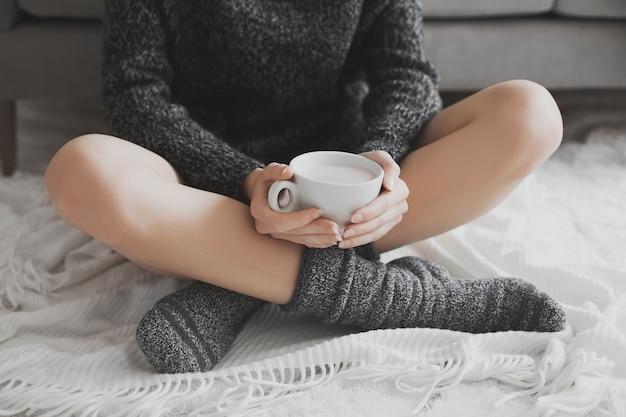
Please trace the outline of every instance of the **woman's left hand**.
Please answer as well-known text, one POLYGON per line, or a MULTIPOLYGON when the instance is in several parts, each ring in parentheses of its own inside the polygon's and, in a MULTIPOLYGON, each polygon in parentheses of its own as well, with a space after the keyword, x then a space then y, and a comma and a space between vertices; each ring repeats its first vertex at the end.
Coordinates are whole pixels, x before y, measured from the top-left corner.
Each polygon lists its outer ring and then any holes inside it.
POLYGON ((366 206, 353 212, 352 223, 346 227, 343 236, 343 240, 339 243, 339 247, 344 248, 354 247, 377 241, 386 234, 402 220, 403 215, 408 209, 408 204, 406 200, 409 194, 408 188, 404 181, 399 178, 400 172, 400 167, 386 151, 374 151, 360 154, 380 164, 384 169, 383 190, 375 200, 366 206))

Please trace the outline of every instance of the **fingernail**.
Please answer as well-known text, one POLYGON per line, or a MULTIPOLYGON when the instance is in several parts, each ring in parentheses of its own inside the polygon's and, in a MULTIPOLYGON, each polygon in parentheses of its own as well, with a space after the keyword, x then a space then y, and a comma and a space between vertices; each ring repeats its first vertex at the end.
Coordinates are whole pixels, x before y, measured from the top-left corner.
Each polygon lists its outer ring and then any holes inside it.
POLYGON ((361 214, 354 214, 351 219, 351 223, 358 223, 362 221, 363 217, 361 214))
POLYGON ((339 242, 338 247, 342 249, 345 249, 351 246, 351 241, 349 240, 341 240, 343 241, 339 242))
POLYGON ((356 232, 353 230, 347 230, 347 231, 343 233, 345 234, 343 236, 344 238, 348 238, 354 236, 356 232))

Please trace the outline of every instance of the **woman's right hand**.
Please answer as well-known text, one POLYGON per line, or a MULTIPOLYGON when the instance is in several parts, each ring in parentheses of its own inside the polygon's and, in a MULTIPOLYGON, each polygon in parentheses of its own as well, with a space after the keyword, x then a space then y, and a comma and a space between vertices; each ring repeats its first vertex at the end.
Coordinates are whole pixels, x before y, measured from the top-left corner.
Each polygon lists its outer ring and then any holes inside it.
POLYGON ((276 212, 269 206, 268 197, 269 189, 273 182, 280 180, 290 180, 293 176, 293 172, 287 164, 271 163, 264 169, 257 169, 249 174, 244 183, 244 192, 250 200, 250 211, 255 223, 255 227, 258 233, 267 234, 273 237, 316 248, 325 248, 336 244, 342 239, 339 227, 335 222, 321 218, 323 212, 319 209, 311 208, 295 212, 287 213, 276 212))

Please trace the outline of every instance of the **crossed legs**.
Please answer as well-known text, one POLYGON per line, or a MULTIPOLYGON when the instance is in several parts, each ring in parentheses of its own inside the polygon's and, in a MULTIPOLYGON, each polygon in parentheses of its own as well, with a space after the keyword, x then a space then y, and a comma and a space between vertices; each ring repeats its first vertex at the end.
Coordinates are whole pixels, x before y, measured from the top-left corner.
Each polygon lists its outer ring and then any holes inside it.
MULTIPOLYGON (((176 172, 163 158, 125 140, 99 135, 86 135, 69 142, 55 155, 46 172, 46 183, 52 202, 66 221, 107 244, 130 259, 149 268, 173 275, 196 279, 272 302, 285 304, 294 290, 301 249, 296 245, 257 234, 247 206, 234 200, 181 185, 176 172)), ((420 139, 422 146, 403 159, 401 176, 410 188, 409 209, 399 225, 375 244, 383 252, 445 232, 485 213, 500 201, 560 145, 562 126, 559 110, 548 92, 536 84, 526 81, 511 81, 485 89, 443 110, 428 123, 420 139)))
MULTIPOLYGON (((488 282, 478 288, 469 282, 459 289, 451 287, 444 273, 426 263, 404 260, 388 267, 364 260, 350 250, 304 250, 301 246, 256 233, 248 206, 229 198, 182 185, 174 169, 162 158, 125 140, 99 135, 86 135, 69 142, 53 158, 46 173, 46 183, 53 204, 66 221, 107 244, 133 261, 164 274, 189 278, 259 299, 319 314, 328 320, 350 322, 368 327, 360 309, 366 289, 392 282, 396 288, 404 288, 401 295, 415 293, 415 277, 423 278, 419 290, 423 299, 464 293, 470 301, 490 291, 502 292, 499 282, 488 282), (340 292, 329 294, 322 301, 334 301, 322 306, 317 292, 328 283, 317 281, 326 276, 340 292), (352 269, 339 272, 326 268, 328 264, 349 265, 352 269), (368 286, 354 290, 361 276, 368 286), (335 304, 347 305, 346 310, 336 310, 335 304), (303 274, 305 266, 316 273, 303 274)), ((429 122, 419 139, 421 146, 402 161, 402 177, 410 189, 409 209, 400 224, 375 244, 380 253, 445 232, 479 216, 494 206, 559 146, 562 128, 559 111, 548 92, 538 85, 525 81, 512 81, 488 88, 442 111, 429 122)), ((544 329, 558 329, 562 324, 562 312, 533 289, 517 282, 507 282, 507 291, 522 292, 537 305, 534 313, 518 318, 528 329, 541 323, 544 329)), ((436 323, 421 320, 414 307, 416 300, 406 297, 404 310, 397 309, 397 317, 415 316, 415 321, 382 323, 386 327, 411 326, 441 326, 463 330, 468 324, 459 324, 464 312, 440 311, 436 323)), ((164 371, 198 370, 197 363, 182 365, 171 361, 154 366, 164 371)), ((498 319, 474 331, 490 331, 517 328, 519 323, 503 323, 498 319)), ((386 292, 387 299, 399 300, 399 295, 386 292)), ((381 304, 377 294, 372 300, 372 305, 381 304)), ((522 307, 503 306, 491 305, 494 309, 522 307)), ((162 327, 155 324, 146 335, 162 327)), ((371 317, 384 317, 388 311, 371 317)))

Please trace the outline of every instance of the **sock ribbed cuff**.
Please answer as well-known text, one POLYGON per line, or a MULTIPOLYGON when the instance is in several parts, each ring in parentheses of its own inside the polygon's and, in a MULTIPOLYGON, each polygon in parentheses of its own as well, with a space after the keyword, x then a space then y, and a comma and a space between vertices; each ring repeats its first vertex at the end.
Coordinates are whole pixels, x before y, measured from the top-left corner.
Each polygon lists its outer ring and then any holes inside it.
POLYGON ((335 246, 322 249, 304 247, 295 289, 291 299, 287 304, 281 306, 282 310, 288 312, 294 311, 314 313, 330 310, 336 301, 339 286, 338 279, 344 275, 341 270, 345 268, 344 262, 350 262, 351 254, 353 257, 354 249, 341 249, 335 246), (310 309, 302 307, 313 303, 310 309))
POLYGON ((380 261, 380 255, 378 251, 373 243, 369 243, 364 245, 354 248, 356 254, 361 257, 367 260, 374 261, 380 261))
POLYGON ((183 289, 164 297, 156 303, 152 310, 148 311, 137 326, 136 337, 139 346, 148 361, 158 372, 171 374, 187 372, 205 372, 213 368, 228 351, 240 327, 251 312, 266 303, 260 300, 197 281, 183 289))

